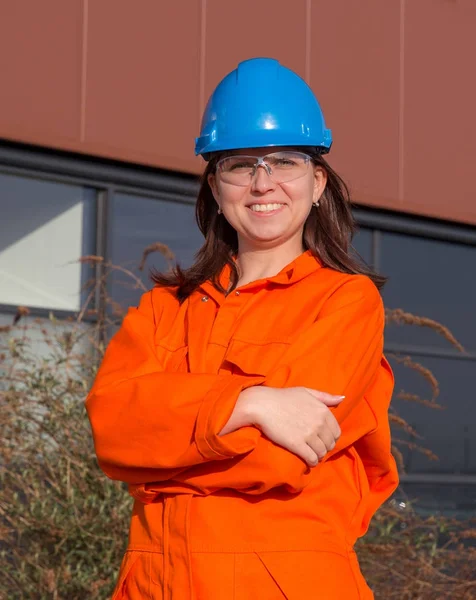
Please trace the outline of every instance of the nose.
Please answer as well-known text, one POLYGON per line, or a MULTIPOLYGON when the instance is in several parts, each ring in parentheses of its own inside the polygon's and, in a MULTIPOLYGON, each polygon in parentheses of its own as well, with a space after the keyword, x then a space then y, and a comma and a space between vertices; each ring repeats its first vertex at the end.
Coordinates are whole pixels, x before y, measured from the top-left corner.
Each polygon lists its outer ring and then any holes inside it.
POLYGON ((276 184, 272 180, 270 176, 268 171, 268 167, 264 164, 257 166, 255 174, 252 179, 252 183, 251 190, 263 194, 270 190, 275 190, 276 184))

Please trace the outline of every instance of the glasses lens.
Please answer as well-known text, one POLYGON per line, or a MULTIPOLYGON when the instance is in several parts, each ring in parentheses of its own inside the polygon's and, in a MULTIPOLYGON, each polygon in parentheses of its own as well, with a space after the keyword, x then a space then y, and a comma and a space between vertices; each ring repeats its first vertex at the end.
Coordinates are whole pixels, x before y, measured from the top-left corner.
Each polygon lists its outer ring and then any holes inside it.
POLYGON ((277 183, 281 183, 301 177, 307 170, 310 158, 308 155, 296 152, 278 152, 269 155, 263 159, 268 164, 271 171, 270 177, 277 183))
POLYGON ((258 168, 262 165, 266 170, 271 180, 277 183, 283 183, 301 177, 306 173, 310 161, 310 157, 304 153, 288 151, 272 153, 262 158, 258 157, 239 155, 227 157, 219 161, 217 165, 217 169, 220 173, 223 181, 231 184, 245 186, 250 184, 258 168))

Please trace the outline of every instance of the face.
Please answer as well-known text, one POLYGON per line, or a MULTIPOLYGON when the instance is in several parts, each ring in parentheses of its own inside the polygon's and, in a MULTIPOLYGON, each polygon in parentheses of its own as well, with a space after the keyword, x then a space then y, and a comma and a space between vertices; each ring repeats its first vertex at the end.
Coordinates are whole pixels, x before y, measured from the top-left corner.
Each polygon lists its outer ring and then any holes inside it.
MULTIPOLYGON (((245 250, 275 247, 286 244, 297 245, 302 249, 302 239, 304 224, 311 210, 319 210, 312 205, 322 196, 327 180, 325 170, 309 162, 307 170, 299 178, 279 184, 272 181, 265 167, 259 165, 253 178, 247 187, 225 182, 220 172, 209 175, 208 181, 216 201, 222 211, 224 217, 237 232, 240 252, 245 250)), ((232 151, 233 155, 264 156, 270 153, 287 149, 274 147, 232 151)))

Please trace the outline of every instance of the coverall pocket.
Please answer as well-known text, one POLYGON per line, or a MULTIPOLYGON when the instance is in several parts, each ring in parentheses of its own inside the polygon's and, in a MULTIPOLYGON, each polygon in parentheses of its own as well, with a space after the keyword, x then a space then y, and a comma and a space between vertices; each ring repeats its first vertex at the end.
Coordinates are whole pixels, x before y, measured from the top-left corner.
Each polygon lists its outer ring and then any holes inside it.
POLYGON ((185 361, 188 351, 188 347, 182 345, 176 348, 158 344, 155 349, 158 360, 161 365, 163 370, 169 372, 175 372, 183 370, 185 367, 185 361))
POLYGON ((249 375, 258 375, 265 376, 272 371, 289 346, 289 342, 285 341, 278 341, 258 343, 236 339, 233 339, 229 345, 227 352, 225 356, 224 364, 228 363, 233 366, 233 372, 249 375))
MULTIPOLYGON (((285 600, 285 596, 273 578, 268 572, 257 554, 252 552, 236 553, 218 553, 192 553, 192 569, 194 590, 196 600, 285 600)), ((184 593, 176 598, 189 598, 184 593)), ((305 600, 303 596, 300 600, 305 600)))
POLYGON ((133 551, 129 550, 125 554, 122 561, 116 586, 112 595, 111 600, 133 600, 150 599, 150 552, 133 551))
POLYGON ((368 479, 362 459, 357 451, 354 446, 349 446, 348 451, 354 459, 355 477, 362 500, 365 500, 369 492, 369 483, 368 479))
POLYGON ((316 551, 285 551, 281 552, 259 552, 258 555, 264 566, 281 590, 287 600, 319 599, 334 600, 371 600, 373 596, 360 572, 356 572, 349 558, 345 555, 334 552, 316 551))

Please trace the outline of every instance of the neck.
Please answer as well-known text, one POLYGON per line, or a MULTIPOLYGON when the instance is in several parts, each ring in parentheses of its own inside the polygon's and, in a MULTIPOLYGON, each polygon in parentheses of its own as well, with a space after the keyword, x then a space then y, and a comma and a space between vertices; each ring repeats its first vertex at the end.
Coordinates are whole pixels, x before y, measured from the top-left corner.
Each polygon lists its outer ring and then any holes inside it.
POLYGON ((273 276, 280 272, 284 267, 296 259, 304 250, 300 239, 299 244, 293 243, 290 241, 277 247, 265 248, 249 248, 239 249, 237 260, 239 275, 238 287, 248 283, 264 278, 273 276))

